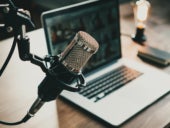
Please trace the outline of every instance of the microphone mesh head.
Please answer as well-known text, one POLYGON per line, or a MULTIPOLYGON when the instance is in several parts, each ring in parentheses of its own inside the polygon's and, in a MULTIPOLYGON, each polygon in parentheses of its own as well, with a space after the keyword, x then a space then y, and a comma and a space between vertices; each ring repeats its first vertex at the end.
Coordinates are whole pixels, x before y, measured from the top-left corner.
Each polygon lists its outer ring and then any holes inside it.
POLYGON ((72 41, 67 47, 61 55, 61 63, 70 71, 74 73, 78 73, 81 72, 81 68, 82 69, 93 54, 96 53, 99 47, 99 46, 96 40, 91 36, 85 32, 81 31, 79 31, 76 35, 72 41))

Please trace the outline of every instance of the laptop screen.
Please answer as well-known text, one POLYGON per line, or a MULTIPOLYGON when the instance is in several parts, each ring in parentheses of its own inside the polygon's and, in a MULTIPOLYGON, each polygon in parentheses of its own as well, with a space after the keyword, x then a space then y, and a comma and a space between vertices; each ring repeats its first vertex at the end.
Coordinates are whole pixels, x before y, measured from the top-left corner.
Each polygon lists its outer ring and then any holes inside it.
POLYGON ((42 15, 42 23, 44 27, 46 38, 48 50, 49 54, 53 55, 57 55, 61 53, 71 41, 77 32, 81 30, 86 32, 88 33, 98 41, 99 45, 99 49, 97 53, 89 60, 85 67, 83 72, 86 73, 117 59, 121 57, 120 35, 119 16, 119 9, 118 0, 95 0, 91 1, 88 1, 76 4, 45 12, 42 15))

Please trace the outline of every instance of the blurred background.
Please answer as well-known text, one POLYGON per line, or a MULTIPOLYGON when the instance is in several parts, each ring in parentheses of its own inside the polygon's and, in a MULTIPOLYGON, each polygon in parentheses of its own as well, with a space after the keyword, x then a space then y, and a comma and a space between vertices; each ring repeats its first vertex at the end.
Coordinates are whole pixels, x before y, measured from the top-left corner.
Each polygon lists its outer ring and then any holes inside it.
MULTIPOLYGON (((35 24, 36 28, 35 29, 41 28, 41 22, 40 17, 41 19, 41 13, 45 11, 57 8, 71 4, 73 4, 79 2, 86 1, 84 0, 46 0, 13 0, 14 3, 17 7, 22 8, 23 8, 30 11, 31 13, 32 19, 35 24)), ((169 15, 170 11, 169 4, 170 6, 170 1, 155 0, 151 0, 149 1, 151 4, 151 14, 152 16, 149 20, 148 24, 154 27, 158 26, 159 25, 163 25, 170 24, 170 17, 169 15), (160 20, 155 20, 155 19, 159 19, 160 20)), ((10 34, 3 32, 5 31, 0 30, 0 40, 7 38, 11 36, 10 34)), ((130 2, 134 1, 136 0, 119 0, 120 4, 128 4, 128 2, 130 7, 130 2)), ((131 13, 125 16, 127 17, 124 18, 133 18, 133 11, 131 11, 131 13)), ((4 3, 8 0, 1 0, 0 4, 1 3, 4 3)), ((29 27, 27 31, 33 31, 29 27)), ((125 11, 127 10, 124 7, 125 11)), ((161 28, 159 27, 158 27, 159 29, 161 28)))

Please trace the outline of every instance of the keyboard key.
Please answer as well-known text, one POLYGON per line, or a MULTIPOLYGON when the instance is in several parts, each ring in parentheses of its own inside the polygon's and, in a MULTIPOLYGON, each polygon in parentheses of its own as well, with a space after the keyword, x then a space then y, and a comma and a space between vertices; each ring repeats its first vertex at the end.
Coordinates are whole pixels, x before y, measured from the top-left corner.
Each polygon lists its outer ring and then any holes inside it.
POLYGON ((91 82, 87 84, 87 86, 78 93, 86 97, 92 101, 95 102, 99 101, 101 99, 114 91, 128 83, 142 74, 142 73, 139 72, 133 69, 129 68, 125 66, 121 66, 116 69, 107 74, 106 74, 91 82))

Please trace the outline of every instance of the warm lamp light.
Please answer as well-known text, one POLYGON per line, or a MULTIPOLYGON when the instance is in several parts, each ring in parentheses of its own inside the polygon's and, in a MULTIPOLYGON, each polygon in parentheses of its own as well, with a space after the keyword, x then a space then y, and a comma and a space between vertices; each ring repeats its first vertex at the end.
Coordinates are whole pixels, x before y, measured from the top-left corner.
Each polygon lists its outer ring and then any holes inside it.
POLYGON ((144 35, 144 31, 146 26, 146 22, 147 20, 150 7, 150 3, 146 0, 139 0, 133 5, 134 15, 136 27, 136 34, 131 38, 136 42, 142 44, 143 44, 144 41, 146 41, 146 36, 144 35))

